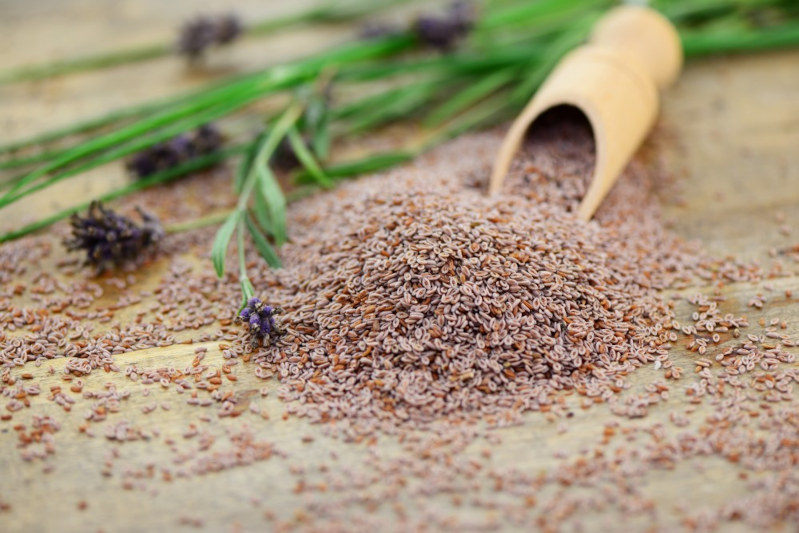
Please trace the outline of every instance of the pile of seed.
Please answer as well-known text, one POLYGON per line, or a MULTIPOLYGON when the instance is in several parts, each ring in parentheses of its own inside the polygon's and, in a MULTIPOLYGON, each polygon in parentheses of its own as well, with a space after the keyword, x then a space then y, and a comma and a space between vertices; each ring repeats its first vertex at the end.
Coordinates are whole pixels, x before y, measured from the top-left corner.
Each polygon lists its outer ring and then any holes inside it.
MULTIPOLYGON (((246 257, 259 298, 284 309, 276 325, 286 333, 273 344, 253 351, 247 331, 232 322, 240 297, 234 248, 226 278, 218 280, 206 256, 216 228, 167 235, 156 259, 139 271, 94 277, 74 260, 64 259, 52 234, 0 246, 0 437, 25 464, 11 469, 31 476, 31 487, 57 487, 80 510, 100 508, 80 480, 94 475, 110 493, 121 487, 150 521, 225 529, 215 505, 179 513, 161 504, 190 484, 197 488, 223 470, 246 469, 247 487, 231 505, 232 529, 264 520, 277 530, 375 530, 391 523, 402 529, 579 529, 582 525, 643 530, 653 524, 702 530, 738 522, 760 528, 797 521, 797 386, 795 317, 775 314, 793 300, 790 283, 779 279, 731 293, 752 308, 750 317, 727 314, 721 282, 766 278, 754 263, 707 258, 665 231, 653 194, 661 176, 654 156, 640 153, 590 224, 571 216, 593 170, 592 139, 576 125, 569 125, 534 134, 517 159, 500 198, 482 196, 500 135, 491 133, 462 138, 403 169, 352 183, 289 207, 292 242, 280 250, 286 269, 269 270, 250 245, 246 257), (723 468, 726 493, 746 496, 721 502, 703 496, 675 508, 654 496, 666 476, 709 468, 708 487, 723 468), (688 284, 708 286, 707 295, 683 294, 661 302, 662 290, 688 284), (466 421, 525 424, 519 432, 494 431, 466 421), (322 434, 330 429, 370 445, 350 445, 322 434), (324 423, 320 431, 303 421, 283 421, 293 413, 324 423), (66 466, 78 461, 85 467, 77 479, 66 466), (273 400, 276 374, 285 404, 273 400), (280 492, 263 481, 282 476, 280 492), (541 415, 518 417, 524 410, 541 410, 541 415), (606 417, 603 428, 591 423, 594 417, 606 417)), ((228 176, 219 171, 139 194, 131 204, 146 206, 167 224, 233 205, 228 176), (180 201, 190 190, 198 200, 180 201)), ((30 493, 14 489, 20 475, 0 487, 0 513, 25 514, 30 493)), ((778 263, 763 270, 781 276, 778 263)))
POLYGON ((307 216, 306 227, 294 246, 286 249, 288 267, 275 303, 288 311, 282 322, 283 338, 256 356, 255 361, 278 374, 283 383, 282 394, 294 411, 318 421, 343 419, 368 431, 380 426, 390 430, 399 421, 418 425, 444 417, 490 417, 499 425, 517 420, 516 414, 551 404, 553 391, 572 388, 591 396, 609 395, 622 375, 668 351, 666 327, 673 315, 658 296, 653 284, 664 277, 656 259, 676 246, 654 252, 639 239, 653 235, 636 225, 637 234, 619 235, 623 228, 583 222, 570 213, 584 189, 592 166, 583 163, 592 149, 590 137, 566 136, 562 146, 548 142, 553 154, 529 153, 545 161, 582 151, 573 176, 560 176, 566 183, 546 178, 546 168, 518 165, 508 183, 510 193, 489 199, 479 189, 481 174, 459 175, 447 157, 420 173, 393 174, 343 189, 334 198, 311 199, 297 209, 307 216), (537 172, 536 187, 529 185, 537 172))

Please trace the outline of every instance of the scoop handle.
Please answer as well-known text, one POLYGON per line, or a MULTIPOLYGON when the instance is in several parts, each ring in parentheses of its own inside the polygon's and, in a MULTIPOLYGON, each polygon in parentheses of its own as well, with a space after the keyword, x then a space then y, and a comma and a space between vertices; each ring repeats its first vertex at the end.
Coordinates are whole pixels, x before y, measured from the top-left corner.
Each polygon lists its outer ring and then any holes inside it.
POLYGON ((667 19, 652 9, 636 6, 621 6, 613 9, 596 23, 587 43, 566 55, 558 64, 511 126, 497 154, 489 183, 489 195, 498 192, 527 131, 536 118, 549 109, 561 105, 573 106, 582 111, 591 125, 596 145, 596 161, 594 175, 577 212, 578 217, 587 220, 591 218, 654 124, 659 106, 659 91, 675 81, 682 67, 682 47, 676 30, 667 19))
POLYGON ((636 61, 655 83, 660 90, 666 89, 675 82, 681 70, 683 62, 682 46, 678 32, 668 19, 655 10, 640 6, 624 6, 612 10, 596 23, 589 38, 589 43, 613 48, 629 56, 631 60, 636 61))

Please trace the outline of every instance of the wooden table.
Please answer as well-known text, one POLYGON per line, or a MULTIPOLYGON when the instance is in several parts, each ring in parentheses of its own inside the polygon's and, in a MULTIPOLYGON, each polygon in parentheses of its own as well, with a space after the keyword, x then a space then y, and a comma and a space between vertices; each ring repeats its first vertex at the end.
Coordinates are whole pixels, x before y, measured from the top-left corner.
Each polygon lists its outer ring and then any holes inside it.
MULTIPOLYGON (((664 155, 678 175, 685 191, 685 205, 667 207, 674 229, 686 238, 700 238, 712 252, 768 261, 769 250, 795 244, 799 239, 799 229, 790 235, 781 235, 776 217, 782 211, 787 226, 799 228, 799 50, 738 57, 709 59, 689 64, 677 87, 666 95, 660 127, 664 155)), ((265 399, 251 398, 272 416, 270 422, 253 415, 247 420, 257 438, 267 438, 279 449, 293 452, 287 460, 270 460, 186 480, 149 484, 145 490, 126 490, 118 476, 103 477, 101 456, 111 448, 100 432, 93 440, 80 433, 82 409, 66 414, 41 394, 29 411, 56 417, 62 422, 56 457, 47 463, 20 461, 12 422, 0 422, 0 500, 11 507, 0 513, 1 531, 168 531, 180 527, 180 517, 200 516, 207 531, 262 530, 270 523, 264 521, 264 508, 277 509, 283 518, 300 524, 305 498, 286 485, 291 465, 311 467, 337 449, 342 464, 358 465, 369 450, 324 437, 318 428, 298 419, 281 420, 282 407, 273 394, 265 399), (42 473, 49 463, 55 471, 42 473)), ((166 39, 176 24, 201 7, 219 11, 223 8, 187 1, 107 0, 12 2, 0 2, 0 68, 166 39)), ((0 87, 0 130, 4 141, 19 138, 89 115, 193 87, 205 81, 207 76, 190 75, 172 58, 36 83, 0 87)), ((568 433, 561 434, 541 416, 529 416, 524 426, 498 431, 503 442, 492 449, 492 465, 499 469, 513 465, 535 472, 551 466, 555 452, 573 453, 596 442, 613 415, 599 407, 570 420, 568 433)), ((657 505, 661 523, 668 528, 677 527, 668 510, 685 503, 710 506, 745 495, 747 488, 732 463, 712 459, 701 466, 689 461, 670 471, 651 471, 639 489, 657 505)), ((300 55, 340 36, 343 29, 335 28, 318 33, 296 32, 269 41, 251 40, 213 59, 211 71, 218 73, 264 65, 272 58, 300 55)), ((136 394, 125 407, 125 419, 148 430, 159 429, 162 438, 182 439, 190 407, 175 399, 173 391, 154 390, 149 399, 136 394), (142 415, 139 407, 153 399, 171 402, 173 409, 142 415)), ((102 181, 88 177, 0 212, 0 225, 5 226, 32 212, 44 213, 79 198, 83 200, 125 179, 121 168, 106 170, 102 181)), ((778 314, 788 321, 788 332, 799 333, 799 307, 790 303, 757 311, 745 305, 762 286, 741 283, 725 287, 727 310, 757 319, 778 314)), ((121 367, 135 361, 140 367, 190 364, 197 346, 179 345, 118 355, 121 367)), ((226 3, 247 18, 260 18, 270 13, 294 11, 307 2, 269 2, 246 0, 226 3)), ((673 385, 672 400, 654 407, 640 425, 667 421, 670 413, 686 408, 681 390, 690 383, 690 376, 673 385)), ((139 465, 171 459, 149 455, 155 448, 142 441, 117 445, 120 464, 139 465)), ((100 390, 108 382, 122 384, 125 376, 98 372, 86 378, 85 390, 100 390)), ((237 389, 255 392, 265 383, 239 366, 237 389)), ((48 365, 27 367, 46 391, 49 384, 62 385, 60 375, 47 376, 48 365)), ((226 430, 241 426, 242 419, 219 419, 204 428, 223 439, 226 430)), ((796 274, 774 281, 775 292, 792 287, 799 296, 799 278, 796 274)), ((690 369, 694 355, 677 346, 671 356, 675 363, 690 369)), ((635 387, 653 380, 654 369, 644 367, 629 378, 635 387)), ((222 364, 217 343, 207 343, 209 363, 222 364)), ((646 516, 625 524, 628 529, 646 529, 646 516)), ((64 257, 59 248, 42 268, 64 257)), ((478 455, 484 446, 472 446, 463 453, 478 455)), ((66 360, 58 359, 51 365, 61 371, 66 360)), ((401 495, 400 500, 413 507, 413 497, 401 495)), ((452 509, 449 501, 442 499, 442 510, 452 509)), ((740 523, 724 531, 748 529, 740 523)), ((379 446, 397 447, 387 438, 379 446)), ((785 524, 785 532, 797 526, 785 524)))

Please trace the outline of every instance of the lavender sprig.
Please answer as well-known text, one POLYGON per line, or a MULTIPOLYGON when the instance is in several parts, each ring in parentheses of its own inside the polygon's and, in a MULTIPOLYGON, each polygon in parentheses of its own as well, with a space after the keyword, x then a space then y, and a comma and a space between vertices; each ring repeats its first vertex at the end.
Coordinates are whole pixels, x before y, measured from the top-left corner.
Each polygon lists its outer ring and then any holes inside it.
POLYGON ((218 152, 224 141, 222 134, 211 124, 205 124, 197 129, 193 134, 181 134, 167 141, 153 145, 135 154, 127 163, 128 170, 138 178, 146 178, 157 173, 172 169, 179 165, 200 157, 218 152))
POLYGON ((452 49, 456 42, 465 37, 471 30, 474 24, 475 12, 472 4, 462 0, 451 2, 444 16, 426 15, 418 17, 414 25, 415 32, 420 41, 426 45, 444 51, 452 49))
POLYGON ((236 15, 230 14, 214 17, 200 16, 186 23, 181 29, 177 45, 177 51, 192 61, 200 59, 210 47, 228 45, 238 38, 243 32, 243 26, 236 15))
POLYGON ((253 339, 253 345, 257 345, 261 341, 269 342, 280 333, 276 325, 274 316, 282 311, 281 310, 264 304, 258 297, 253 297, 248 299, 245 306, 240 311, 236 318, 236 323, 245 323, 253 339))
POLYGON ((101 272, 112 266, 119 266, 140 257, 142 253, 159 242, 164 234, 163 228, 156 217, 137 208, 142 221, 140 226, 130 219, 104 207, 100 202, 95 201, 91 204, 85 217, 76 214, 71 217, 72 237, 63 242, 69 251, 82 250, 86 252, 85 264, 92 264, 101 272))

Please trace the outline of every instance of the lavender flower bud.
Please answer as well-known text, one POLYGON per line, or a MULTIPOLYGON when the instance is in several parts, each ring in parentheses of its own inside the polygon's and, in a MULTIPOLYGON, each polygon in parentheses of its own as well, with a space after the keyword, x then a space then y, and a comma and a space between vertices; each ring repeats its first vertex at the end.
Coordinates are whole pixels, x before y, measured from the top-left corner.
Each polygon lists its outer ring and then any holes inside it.
POLYGON ((237 319, 240 322, 246 322, 249 332, 253 338, 253 343, 256 344, 262 340, 268 340, 278 333, 274 317, 275 310, 272 306, 266 305, 257 297, 252 297, 247 302, 245 306, 238 314, 237 319))
POLYGON ((72 237, 63 241, 68 250, 84 250, 86 254, 86 263, 94 265, 100 272, 111 266, 119 266, 124 263, 133 261, 139 258, 145 250, 155 245, 163 236, 163 230, 157 218, 138 209, 143 222, 139 226, 130 219, 103 207, 101 203, 96 201, 91 204, 85 217, 76 214, 71 217, 72 237))

